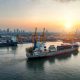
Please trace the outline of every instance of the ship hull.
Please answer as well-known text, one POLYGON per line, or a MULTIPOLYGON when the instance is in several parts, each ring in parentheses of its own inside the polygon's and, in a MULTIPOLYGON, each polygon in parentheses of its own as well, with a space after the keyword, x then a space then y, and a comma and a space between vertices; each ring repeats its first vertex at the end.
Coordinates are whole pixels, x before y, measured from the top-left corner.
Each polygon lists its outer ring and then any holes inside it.
POLYGON ((0 47, 6 47, 13 46, 17 46, 17 42, 13 42, 11 43, 0 43, 0 47))
POLYGON ((44 58, 56 56, 60 55, 69 54, 73 53, 74 52, 78 51, 78 48, 74 48, 72 49, 62 50, 60 51, 50 52, 38 53, 41 55, 35 55, 37 56, 31 55, 27 55, 26 53, 27 58, 30 59, 35 59, 44 58))

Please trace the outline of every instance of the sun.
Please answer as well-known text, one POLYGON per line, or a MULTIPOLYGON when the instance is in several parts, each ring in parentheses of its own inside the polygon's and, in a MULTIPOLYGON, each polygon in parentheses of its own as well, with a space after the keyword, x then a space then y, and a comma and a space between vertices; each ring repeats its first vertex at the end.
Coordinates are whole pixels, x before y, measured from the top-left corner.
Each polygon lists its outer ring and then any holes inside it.
POLYGON ((72 22, 66 22, 64 26, 66 28, 64 29, 71 30, 73 25, 72 22))
POLYGON ((65 30, 68 32, 72 31, 73 27, 73 22, 74 24, 73 19, 71 16, 66 16, 64 26, 65 30))

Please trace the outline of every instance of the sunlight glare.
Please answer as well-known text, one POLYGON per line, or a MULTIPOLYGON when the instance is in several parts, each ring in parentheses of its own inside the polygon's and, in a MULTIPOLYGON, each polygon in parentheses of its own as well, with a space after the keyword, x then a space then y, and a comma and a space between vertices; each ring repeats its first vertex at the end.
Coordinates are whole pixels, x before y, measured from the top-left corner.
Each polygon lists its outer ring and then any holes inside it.
POLYGON ((64 26, 66 31, 68 32, 72 31, 73 25, 73 18, 71 16, 67 15, 65 18, 65 22, 64 26))

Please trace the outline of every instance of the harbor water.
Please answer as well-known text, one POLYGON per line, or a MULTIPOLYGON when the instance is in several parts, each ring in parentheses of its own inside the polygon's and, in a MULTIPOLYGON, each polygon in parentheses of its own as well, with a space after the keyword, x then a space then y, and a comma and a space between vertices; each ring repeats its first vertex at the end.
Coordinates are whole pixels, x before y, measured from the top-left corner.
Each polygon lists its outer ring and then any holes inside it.
MULTIPOLYGON (((77 53, 78 52, 74 53, 61 55, 49 58, 40 59, 32 60, 27 60, 26 53, 25 49, 33 45, 30 43, 26 43, 28 44, 18 44, 18 46, 16 47, 6 47, 0 48, 0 80, 80 80, 80 52, 77 53)), ((49 46, 51 44, 55 44, 55 46, 61 44, 61 42, 49 42, 45 45, 49 46)), ((80 51, 80 49, 78 50, 80 51)))

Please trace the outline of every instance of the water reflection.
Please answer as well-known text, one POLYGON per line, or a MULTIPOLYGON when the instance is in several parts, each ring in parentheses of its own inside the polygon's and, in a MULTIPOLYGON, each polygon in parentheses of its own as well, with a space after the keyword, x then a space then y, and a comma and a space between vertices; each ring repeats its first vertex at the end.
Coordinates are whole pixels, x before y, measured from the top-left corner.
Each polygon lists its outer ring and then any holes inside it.
POLYGON ((28 69, 37 70, 44 70, 45 64, 47 62, 50 64, 55 64, 57 59, 59 63, 61 61, 66 61, 71 58, 72 54, 73 56, 77 56, 79 52, 80 51, 77 51, 72 53, 61 55, 59 55, 54 57, 48 58, 44 58, 38 59, 28 60, 26 61, 26 65, 28 69))
POLYGON ((30 69, 34 69, 34 71, 39 70, 44 70, 44 64, 46 60, 42 60, 44 59, 40 60, 35 60, 26 62, 26 64, 29 70, 30 69))
POLYGON ((13 55, 17 54, 17 51, 18 47, 16 46, 14 47, 10 47, 11 51, 12 49, 12 54, 15 54, 13 55))
POLYGON ((72 53, 74 54, 72 55, 77 56, 79 52, 79 51, 77 51, 72 53))
POLYGON ((4 51, 8 52, 7 53, 11 51, 16 51, 18 47, 16 46, 12 47, 0 47, 0 51, 6 52, 4 51))

